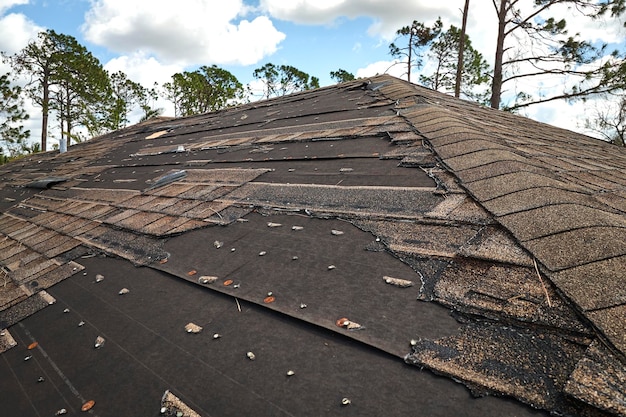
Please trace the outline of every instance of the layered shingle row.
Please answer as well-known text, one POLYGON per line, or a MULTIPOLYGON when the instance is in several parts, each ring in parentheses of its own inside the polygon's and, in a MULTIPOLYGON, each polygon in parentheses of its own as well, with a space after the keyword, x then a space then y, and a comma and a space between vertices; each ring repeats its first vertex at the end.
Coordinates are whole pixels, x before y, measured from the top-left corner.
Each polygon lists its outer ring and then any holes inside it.
MULTIPOLYGON (((180 395, 199 412, 220 409, 219 399, 234 396, 215 380, 242 390, 242 411, 256 404, 299 415, 289 401, 298 382, 285 386, 285 375, 268 365, 284 366, 285 351, 310 353, 321 370, 336 356, 319 339, 303 348, 293 326, 339 335, 462 381, 478 394, 493 393, 509 395, 540 408, 568 415, 608 412, 626 414, 620 404, 620 363, 604 344, 574 309, 582 311, 608 341, 620 336, 620 317, 611 312, 623 305, 621 245, 610 251, 583 239, 595 230, 617 235, 623 228, 623 188, 608 176, 618 170, 605 146, 585 137, 470 104, 385 76, 381 76, 203 115, 139 125, 78 145, 64 155, 43 154, 2 171, 0 232, 11 256, 28 246, 36 263, 15 264, 8 258, 0 262, 12 277, 0 294, 15 305, 24 305, 18 285, 55 264, 65 271, 77 261, 107 270, 109 275, 95 290, 94 269, 87 278, 72 277, 58 290, 63 302, 84 314, 91 331, 106 329, 107 345, 120 349, 115 356, 100 355, 98 364, 114 369, 147 369, 157 385, 167 379, 186 389, 180 395), (265 373, 261 376, 235 362, 238 354, 248 364, 251 356, 234 352, 253 334, 257 344, 250 348, 265 373), (183 340, 171 327, 192 322, 218 332, 214 338, 201 332, 183 340), (216 395, 189 388, 185 375, 165 376, 154 364, 196 377, 193 386, 212 386, 216 395), (579 149, 558 154, 549 141, 579 149), (584 274, 595 276, 592 283, 578 284, 584 274), (21 188, 35 180, 42 189, 21 188), (252 306, 267 315, 247 315, 252 306), (275 335, 286 346, 271 345, 275 335), (169 365, 158 359, 166 351, 169 365)), ((355 348, 351 375, 325 373, 323 382, 354 381, 362 354, 355 348)), ((69 346, 81 367, 97 354, 69 346)), ((315 404, 327 396, 321 389, 299 393, 315 404)), ((374 408, 356 411, 376 415, 375 410, 400 410, 381 400, 374 408)), ((429 406, 417 396, 405 399, 410 409, 429 406)), ((77 326, 51 325, 62 335, 74 335, 77 326)), ((395 372, 381 384, 389 388, 399 380, 395 372)), ((101 371, 109 383, 117 383, 116 375, 101 371)), ((109 392, 100 391, 99 398, 112 400, 109 392)), ((42 335, 54 351, 55 339, 42 335)))

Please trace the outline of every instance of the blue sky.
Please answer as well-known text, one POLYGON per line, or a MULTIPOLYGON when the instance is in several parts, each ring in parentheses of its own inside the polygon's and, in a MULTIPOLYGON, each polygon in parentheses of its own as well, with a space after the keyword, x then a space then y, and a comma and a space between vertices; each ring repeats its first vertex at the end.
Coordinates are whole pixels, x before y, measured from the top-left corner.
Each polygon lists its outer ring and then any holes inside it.
MULTIPOLYGON (((250 83, 254 89, 253 71, 268 62, 291 65, 320 78, 321 86, 333 84, 328 72, 341 68, 362 77, 384 72, 394 63, 387 50, 396 30, 416 20, 431 23, 440 15, 446 27, 452 24, 459 26, 464 0, 449 0, 436 2, 425 0, 150 0, 0 0, 0 50, 10 53, 18 51, 41 30, 50 29, 73 36, 96 56, 109 71, 123 71, 132 79, 148 87, 168 81, 174 73, 204 65, 217 65, 230 71, 244 84, 250 83)), ((491 0, 473 0, 467 28, 473 44, 492 64, 496 31, 495 13, 491 0)), ((567 128, 576 129, 584 117, 586 105, 557 102, 528 109, 525 114, 530 117, 567 128)), ((612 43, 624 48, 624 35, 619 22, 591 22, 578 17, 566 16, 572 33, 580 32, 589 40, 612 43)), ((563 79, 540 79, 519 87, 557 91, 563 88, 563 79)), ((31 131, 37 136, 37 108, 32 108, 31 131)), ((403 77, 404 67, 396 65, 387 72, 393 75, 403 77)), ((171 112, 171 105, 163 101, 160 106, 171 112)), ((11 69, 0 65, 0 73, 11 69)), ((564 9, 554 11, 563 14, 570 13, 564 9)))
MULTIPOLYGON (((179 65, 181 69, 193 69, 202 64, 216 64, 229 70, 245 83, 251 81, 253 71, 267 62, 294 66, 312 75, 319 77, 323 85, 332 84, 329 72, 341 68, 354 73, 374 62, 381 61, 389 61, 388 47, 392 33, 381 33, 373 36, 367 33, 369 27, 378 19, 374 16, 364 16, 351 18, 340 16, 322 24, 295 23, 289 20, 272 19, 272 23, 276 30, 285 35, 284 39, 278 44, 275 52, 266 55, 255 63, 246 65, 220 62, 219 57, 201 62, 190 62, 185 65, 179 65)), ((32 0, 24 4, 16 4, 6 10, 5 14, 22 14, 34 24, 42 28, 51 28, 58 32, 74 36, 83 44, 105 65, 120 54, 108 45, 95 43, 85 35, 85 16, 93 3, 86 0, 32 0)), ((232 20, 231 23, 236 24, 263 14, 261 11, 251 11, 232 20)), ((243 4, 259 8, 259 2, 247 1, 243 4)), ((159 75, 154 81, 161 82, 163 77, 159 75)), ((149 55, 158 59, 158 54, 150 53, 149 55)), ((162 60, 164 64, 168 64, 167 60, 162 60)), ((407 22, 398 25, 410 23, 411 19, 407 22)))

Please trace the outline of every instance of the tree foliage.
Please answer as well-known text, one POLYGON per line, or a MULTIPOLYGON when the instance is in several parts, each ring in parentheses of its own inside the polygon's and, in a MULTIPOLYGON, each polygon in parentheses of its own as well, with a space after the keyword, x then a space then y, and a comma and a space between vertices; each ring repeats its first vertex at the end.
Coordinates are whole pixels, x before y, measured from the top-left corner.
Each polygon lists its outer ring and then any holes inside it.
POLYGON ((119 129, 125 127, 129 122, 128 116, 138 101, 138 97, 145 88, 141 85, 127 78, 127 75, 121 71, 109 74, 111 91, 110 99, 111 109, 111 115, 110 120, 112 129, 119 129))
POLYGON ((11 56, 3 55, 4 60, 9 62, 16 74, 26 76, 29 80, 24 90, 34 103, 40 107, 42 112, 41 149, 47 150, 48 122, 50 111, 56 111, 58 120, 61 126, 61 137, 72 138, 72 129, 81 123, 90 106, 99 102, 108 85, 108 79, 98 60, 83 46, 79 44, 74 37, 57 33, 53 29, 38 33, 37 39, 31 41, 22 50, 11 56))
POLYGON ((129 117, 133 111, 139 110, 142 113, 140 121, 144 121, 161 114, 162 109, 153 108, 153 104, 158 98, 158 94, 156 90, 156 85, 152 88, 147 88, 140 84, 129 79, 124 72, 120 71, 109 74, 109 83, 110 87, 101 106, 94 107, 92 112, 89 113, 86 125, 90 134, 94 136, 104 133, 108 131, 120 129, 126 127, 130 121, 129 117))
POLYGON ((150 88, 143 88, 139 90, 136 99, 137 99, 137 103, 142 113, 140 120, 141 122, 160 116, 163 112, 163 108, 154 107, 154 103, 158 100, 159 96, 157 91, 158 83, 154 82, 154 87, 150 88))
POLYGON ((412 68, 421 68, 423 64, 423 53, 431 43, 435 39, 440 35, 443 25, 440 18, 431 27, 427 27, 424 23, 414 20, 411 26, 406 26, 401 28, 396 31, 396 39, 389 46, 389 52, 391 56, 400 60, 406 67, 407 81, 411 81, 412 68))
POLYGON ((526 4, 520 0, 492 0, 498 20, 498 29, 490 105, 494 108, 504 107, 509 110, 514 110, 534 104, 562 99, 572 100, 596 94, 601 94, 623 88, 626 71, 623 57, 616 51, 609 54, 605 45, 597 45, 582 39, 579 34, 569 34, 566 19, 547 16, 549 12, 559 6, 565 6, 592 19, 605 14, 616 16, 624 12, 626 0, 607 0, 598 2, 594 0, 535 0, 532 9, 523 9, 526 4), (502 103, 502 94, 505 88, 516 80, 540 77, 546 75, 553 75, 569 80, 561 92, 546 96, 527 91, 519 91, 516 100, 512 103, 502 103))
POLYGON ((100 110, 110 94, 111 90, 110 81, 107 73, 103 68, 98 59, 93 56, 85 47, 77 42, 73 37, 64 35, 57 35, 56 39, 61 65, 54 78, 55 84, 51 90, 51 108, 56 111, 61 130, 61 139, 66 141, 68 147, 72 140, 81 141, 80 135, 73 133, 74 128, 85 125, 86 121, 95 111, 100 110))
POLYGON ((338 69, 338 70, 330 72, 330 76, 335 82, 340 83, 351 81, 355 80, 355 76, 347 71, 343 69, 338 69))
POLYGON ((172 77, 172 81, 164 84, 163 88, 164 96, 174 104, 176 116, 185 116, 219 110, 244 101, 246 97, 246 90, 233 74, 226 70, 213 65, 209 67, 203 66, 192 72, 175 73, 172 77))
POLYGON ((319 88, 319 79, 304 72, 292 66, 286 65, 275 66, 273 63, 268 63, 263 66, 254 70, 253 77, 263 82, 264 87, 263 94, 263 98, 267 98, 286 95, 296 92, 315 88, 319 88))
POLYGON ((59 69, 60 65, 56 46, 51 36, 57 34, 53 31, 48 31, 39 33, 37 39, 29 42, 27 46, 19 52, 11 56, 7 56, 3 51, 2 55, 4 61, 8 61, 16 74, 25 74, 31 79, 26 87, 26 92, 33 102, 41 107, 42 114, 41 145, 42 150, 46 150, 48 119, 50 100, 50 88, 54 83, 53 78, 59 69))
POLYGON ((16 85, 12 85, 8 74, 0 75, 0 164, 6 162, 6 160, 27 151, 26 139, 30 136, 30 132, 24 129, 23 122, 27 120, 29 116, 23 108, 24 103, 21 94, 21 87, 16 85))
POLYGON ((597 133, 605 140, 622 147, 626 146, 626 96, 622 96, 618 101, 613 103, 605 102, 606 105, 601 108, 596 107, 591 116, 585 120, 585 127, 593 132, 597 133))
POLYGON ((473 48, 469 38, 466 34, 462 43, 462 31, 452 24, 446 32, 439 32, 437 37, 433 39, 426 55, 433 70, 431 74, 421 74, 419 78, 421 84, 435 90, 451 93, 455 91, 457 76, 457 69, 459 65, 459 52, 462 44, 464 50, 461 64, 460 81, 460 91, 465 98, 485 104, 487 100, 487 84, 490 80, 490 69, 488 64, 481 54, 473 48))

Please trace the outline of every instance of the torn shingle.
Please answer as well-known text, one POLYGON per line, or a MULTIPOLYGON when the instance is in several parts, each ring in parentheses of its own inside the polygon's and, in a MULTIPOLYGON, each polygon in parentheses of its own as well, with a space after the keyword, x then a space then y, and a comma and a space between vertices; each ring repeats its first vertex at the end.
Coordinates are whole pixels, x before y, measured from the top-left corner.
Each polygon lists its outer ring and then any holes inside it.
MULTIPOLYGON (((536 414, 521 402, 563 415, 623 414, 615 394, 623 391, 618 367, 623 359, 622 261, 624 156, 613 147, 587 137, 466 102, 385 75, 175 120, 156 119, 72 146, 67 154, 40 153, 0 167, 0 318, 20 345, 36 340, 76 389, 106 413, 144 415, 156 412, 154 402, 167 386, 175 387, 177 397, 200 415, 335 415, 356 411, 359 415, 462 414, 479 416, 536 414), (412 367, 396 366, 413 345, 408 361, 465 382, 475 393, 496 393, 510 398, 471 399, 463 387, 412 367), (36 192, 21 186, 52 174, 70 180, 36 192), (180 338, 182 325, 194 317, 208 331, 180 338), (104 352, 91 349, 98 333, 108 341, 104 352), (45 308, 41 289, 46 288, 58 305, 45 308), (107 390, 102 387, 119 385, 122 377, 134 390, 107 390), (97 273, 108 278, 92 286, 97 273), (127 296, 119 297, 120 288, 132 288, 127 296), (246 360, 246 351, 254 352, 255 362, 246 360), (167 182, 149 190, 160 179, 167 182), (601 377, 590 383, 592 372, 601 377), (298 373, 286 379, 286 370, 298 373)), ((59 409, 79 409, 47 384, 29 385, 21 354, 10 348, 0 362, 3 392, 0 408, 43 415, 59 409), (34 396, 48 398, 55 406, 44 410, 34 396)), ((29 364, 45 363, 38 348, 29 364)))

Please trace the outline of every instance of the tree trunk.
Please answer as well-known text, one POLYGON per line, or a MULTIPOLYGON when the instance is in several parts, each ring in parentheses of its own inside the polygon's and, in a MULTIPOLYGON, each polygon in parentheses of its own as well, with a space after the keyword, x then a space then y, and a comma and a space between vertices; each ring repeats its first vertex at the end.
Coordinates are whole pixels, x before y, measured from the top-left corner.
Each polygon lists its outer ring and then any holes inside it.
POLYGON ((42 115, 41 138, 41 151, 46 153, 47 141, 48 113, 49 113, 49 83, 48 74, 46 73, 43 78, 42 85, 43 89, 42 106, 42 115))
POLYGON ((71 105, 69 89, 68 87, 68 92, 66 100, 66 109, 67 113, 66 120, 67 127, 66 136, 66 143, 68 150, 71 143, 71 129, 72 125, 71 114, 71 105))
POLYGON ((412 26, 410 30, 409 41, 408 55, 407 70, 407 81, 411 83, 411 79, 412 51, 413 33, 413 29, 412 26))
POLYGON ((463 70, 464 58, 463 56, 464 52, 466 32, 467 21, 469 5, 470 0, 466 0, 465 3, 462 18, 462 25, 459 43, 458 59, 456 76, 455 85, 455 90, 454 95, 457 99, 460 97, 461 83, 463 70))
POLYGON ((495 59, 494 66, 494 73, 492 83, 492 92, 490 102, 491 107, 498 109, 500 106, 503 75, 502 67, 503 61, 505 32, 506 22, 507 0, 500 0, 500 8, 498 12, 498 33, 495 59))

